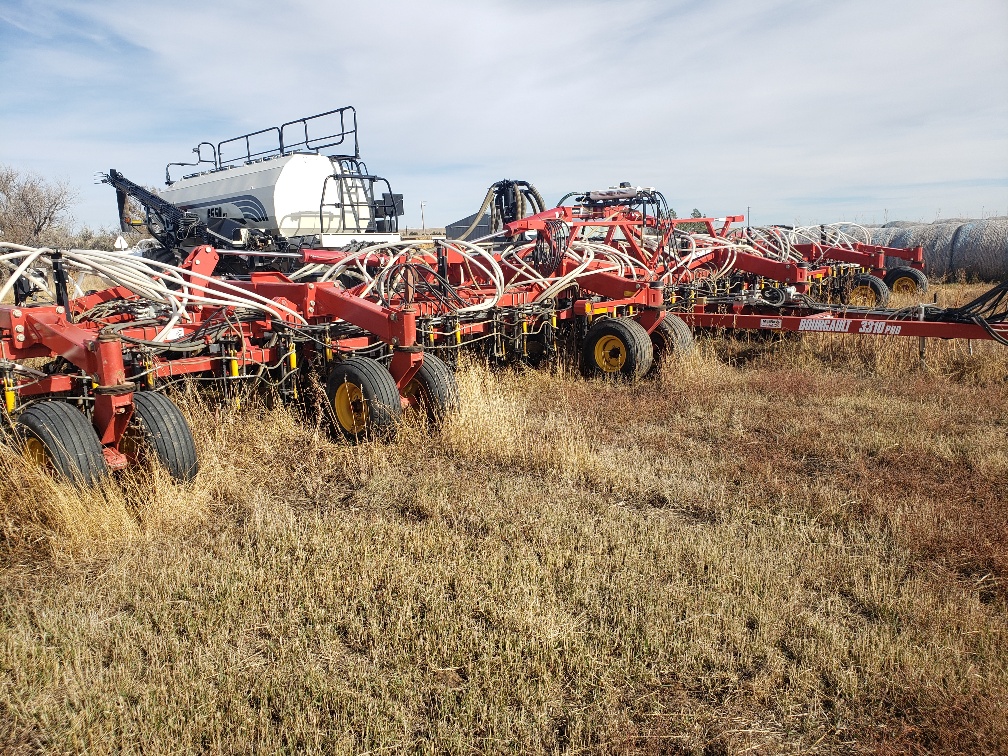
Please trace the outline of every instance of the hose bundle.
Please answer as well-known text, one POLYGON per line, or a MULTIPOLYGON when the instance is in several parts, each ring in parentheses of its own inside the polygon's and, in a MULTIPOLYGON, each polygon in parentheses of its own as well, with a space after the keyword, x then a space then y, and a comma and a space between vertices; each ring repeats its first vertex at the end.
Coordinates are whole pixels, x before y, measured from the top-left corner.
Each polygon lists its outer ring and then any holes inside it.
POLYGON ((52 291, 49 281, 56 276, 56 259, 77 275, 72 281, 75 296, 84 296, 83 285, 87 277, 95 277, 114 286, 123 287, 148 304, 163 307, 167 318, 152 343, 166 343, 179 322, 193 321, 192 310, 198 307, 228 308, 262 314, 273 320, 282 321, 289 318, 303 324, 307 322, 298 312, 270 299, 248 291, 220 279, 168 264, 120 253, 95 250, 69 250, 57 251, 47 248, 35 248, 0 242, 0 265, 11 273, 0 291, 0 301, 9 294, 20 281, 28 281, 35 291, 55 301, 57 295, 52 291))
POLYGON ((944 310, 945 318, 961 322, 968 322, 982 327, 995 340, 1004 345, 1008 345, 1008 338, 995 330, 993 325, 1003 325, 1008 323, 1008 281, 1004 281, 963 306, 944 310))
POLYGON ((490 224, 490 233, 494 234, 500 231, 504 225, 524 217, 542 212, 545 208, 545 202, 535 186, 525 181, 504 179, 491 185, 480 208, 475 215, 472 223, 457 239, 461 241, 467 240, 479 225, 489 209, 491 211, 490 224))
POLYGON ((549 219, 544 222, 545 228, 538 232, 533 253, 531 259, 533 266, 544 276, 552 275, 557 269, 570 243, 570 229, 567 223, 558 219, 549 219))

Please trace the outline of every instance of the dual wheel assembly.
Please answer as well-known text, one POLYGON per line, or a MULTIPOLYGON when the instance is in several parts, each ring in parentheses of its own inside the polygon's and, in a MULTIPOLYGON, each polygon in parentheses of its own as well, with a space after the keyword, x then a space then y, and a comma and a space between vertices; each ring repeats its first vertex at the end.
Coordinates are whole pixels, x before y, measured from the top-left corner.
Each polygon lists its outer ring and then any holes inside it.
MULTIPOLYGON (((377 360, 359 356, 351 357, 337 364, 328 376, 327 393, 331 405, 333 423, 345 438, 353 441, 391 436, 406 411, 420 412, 430 427, 438 427, 445 416, 457 407, 458 396, 456 378, 447 364, 428 353, 417 373, 404 388, 402 395, 389 371, 377 360)), ((30 404, 18 413, 14 422, 15 436, 29 461, 80 486, 99 486, 110 474, 101 442, 88 416, 68 401, 45 399, 30 404)), ((195 477, 199 468, 194 440, 189 425, 178 407, 165 395, 154 392, 135 392, 133 396, 133 411, 127 428, 119 444, 119 450, 131 464, 158 464, 177 480, 187 482, 195 477)))
POLYGON ((891 293, 905 297, 922 295, 928 290, 928 280, 922 271, 906 266, 902 266, 888 270, 883 278, 869 274, 861 274, 856 276, 842 298, 842 303, 849 306, 876 309, 885 308, 889 303, 891 293))
POLYGON ((419 370, 400 392, 395 380, 381 362, 367 357, 352 356, 336 364, 331 370, 327 380, 327 394, 331 407, 333 424, 346 439, 353 441, 391 436, 406 411, 420 412, 431 428, 439 427, 445 416, 457 407, 458 397, 457 383, 453 372, 442 360, 426 352, 419 370))
POLYGON ((885 275, 884 281, 892 293, 903 296, 916 296, 926 293, 928 289, 928 279, 922 271, 908 266, 900 266, 888 270, 885 275))
POLYGON ((580 369, 583 377, 618 379, 634 382, 654 372, 668 359, 685 355, 692 350, 694 342, 691 330, 682 319, 672 313, 667 313, 650 334, 642 325, 632 318, 604 318, 594 323, 588 330, 583 341, 580 358, 580 369))
MULTIPOLYGON (((17 415, 14 425, 15 434, 30 461, 41 467, 51 470, 78 485, 91 486, 100 484, 110 473, 98 436, 87 415, 68 402, 54 399, 45 399, 30 404, 17 415)), ((174 479, 185 482, 193 479, 198 471, 198 461, 191 429, 178 407, 162 394, 151 392, 138 392, 133 395, 133 413, 119 447, 131 464, 160 464, 174 479)))

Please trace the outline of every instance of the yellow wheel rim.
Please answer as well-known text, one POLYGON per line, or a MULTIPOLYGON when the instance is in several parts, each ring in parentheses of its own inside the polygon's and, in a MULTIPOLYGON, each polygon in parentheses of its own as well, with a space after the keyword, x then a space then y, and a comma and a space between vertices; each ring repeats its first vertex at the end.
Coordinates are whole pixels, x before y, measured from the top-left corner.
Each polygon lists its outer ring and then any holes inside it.
POLYGON ((31 463, 41 467, 49 467, 49 457, 47 449, 41 441, 34 437, 28 437, 25 442, 25 452, 26 456, 31 463))
POLYGON ((361 387, 353 383, 345 382, 338 387, 333 400, 334 409, 341 426, 349 433, 357 434, 364 431, 368 423, 368 408, 361 387))
POLYGON ((601 370, 607 373, 615 373, 620 371, 626 362, 627 350, 621 339, 613 335, 604 335, 595 344, 594 352, 595 362, 601 370))
POLYGON ((877 297, 875 292, 870 286, 862 284, 852 288, 849 296, 848 301, 851 306, 864 307, 871 307, 875 305, 877 301, 877 297))
POLYGON ((916 280, 908 276, 904 276, 897 279, 893 282, 892 291, 897 294, 904 295, 913 295, 917 294, 919 288, 916 280))

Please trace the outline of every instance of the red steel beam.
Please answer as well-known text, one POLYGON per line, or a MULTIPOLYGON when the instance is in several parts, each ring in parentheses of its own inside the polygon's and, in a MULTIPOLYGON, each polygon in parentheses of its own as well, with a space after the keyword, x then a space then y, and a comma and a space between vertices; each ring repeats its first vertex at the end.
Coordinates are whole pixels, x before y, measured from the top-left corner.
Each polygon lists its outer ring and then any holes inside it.
MULTIPOLYGON (((880 315, 833 313, 819 313, 803 315, 791 315, 752 313, 714 313, 698 311, 675 312, 691 327, 794 332, 900 336, 949 339, 989 339, 993 338, 983 327, 973 324, 898 319, 890 319, 880 315)), ((1008 339, 1008 325, 994 328, 1008 339)))

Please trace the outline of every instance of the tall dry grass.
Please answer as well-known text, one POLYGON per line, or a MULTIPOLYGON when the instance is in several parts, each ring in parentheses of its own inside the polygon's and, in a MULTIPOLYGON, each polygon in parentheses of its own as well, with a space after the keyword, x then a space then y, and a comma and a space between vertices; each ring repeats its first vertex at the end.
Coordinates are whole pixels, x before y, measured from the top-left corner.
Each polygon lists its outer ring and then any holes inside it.
POLYGON ((1008 748, 1008 652, 1006 648, 1008 351, 931 344, 925 366, 897 340, 810 337, 798 342, 702 341, 696 354, 636 387, 586 382, 566 372, 492 371, 477 362, 460 368, 461 410, 435 435, 412 418, 392 443, 335 444, 315 419, 259 403, 215 406, 192 394, 178 398, 195 432, 203 468, 196 482, 182 487, 149 470, 82 496, 32 470, 10 451, 0 456, 5 565, 0 572, 0 741, 9 752, 178 752, 473 753, 998 752, 1008 748))

